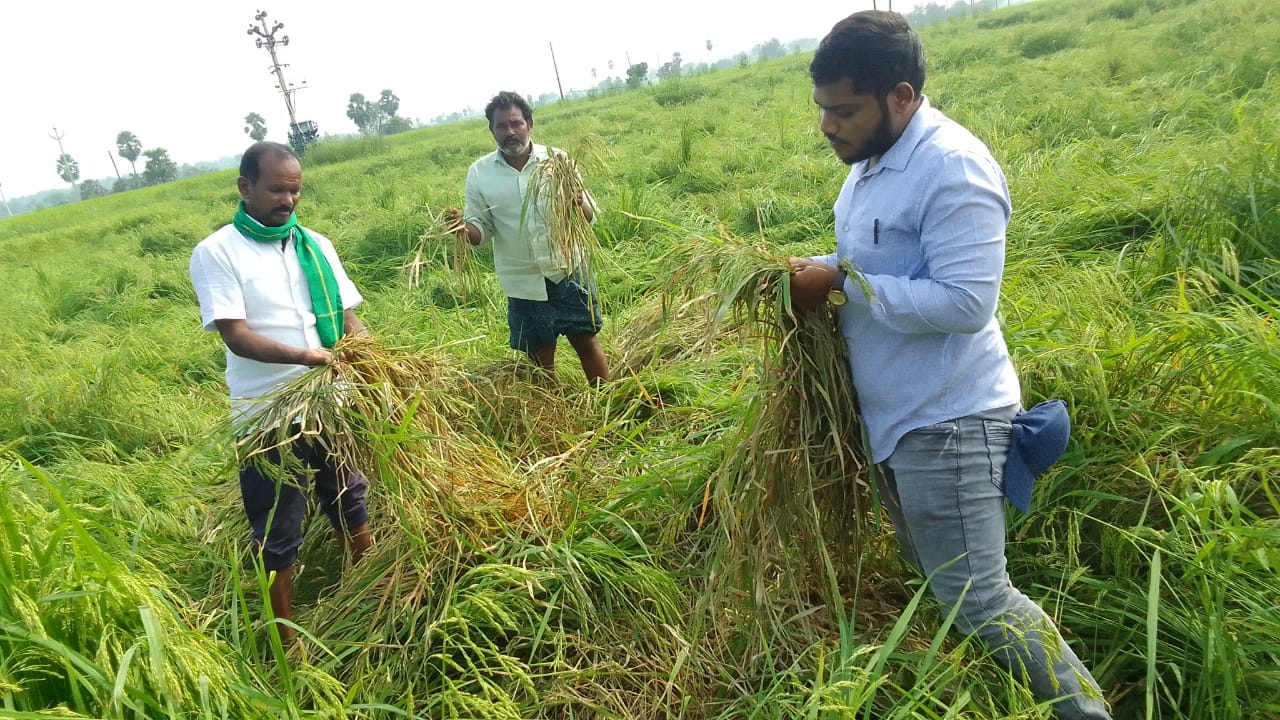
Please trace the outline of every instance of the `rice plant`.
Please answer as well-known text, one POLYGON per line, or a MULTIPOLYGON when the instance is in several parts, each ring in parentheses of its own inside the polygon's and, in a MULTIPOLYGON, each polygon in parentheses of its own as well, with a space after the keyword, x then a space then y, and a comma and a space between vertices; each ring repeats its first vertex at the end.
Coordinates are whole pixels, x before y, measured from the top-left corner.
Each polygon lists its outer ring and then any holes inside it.
POLYGON ((210 717, 240 716, 251 711, 233 665, 224 650, 200 632, 189 609, 192 603, 175 591, 169 578, 143 558, 132 557, 117 518, 69 504, 43 471, 6 453, 0 479, 7 502, 0 504, 0 703, 6 711, 31 712, 56 708, 82 716, 123 717, 173 717, 200 709, 210 717), (52 498, 51 508, 32 501, 41 494, 52 498))
POLYGON ((463 222, 449 224, 444 212, 438 213, 426 208, 427 228, 418 238, 416 246, 401 268, 405 278, 405 284, 411 290, 418 288, 423 283, 423 269, 433 269, 441 258, 438 248, 449 247, 442 264, 449 275, 449 280, 462 304, 466 304, 469 296, 476 294, 480 285, 480 271, 473 259, 474 248, 467 239, 463 222))
POLYGON ((833 308, 824 306, 808 311, 795 310, 789 298, 789 263, 764 244, 747 242, 724 235, 688 244, 689 259, 674 273, 670 285, 678 297, 708 285, 712 295, 712 328, 734 320, 759 347, 759 356, 751 372, 756 385, 731 451, 707 483, 698 523, 715 522, 720 546, 707 580, 714 593, 741 591, 750 605, 776 633, 792 614, 803 612, 812 597, 825 597, 831 610, 842 607, 840 589, 855 584, 860 551, 858 542, 873 498, 865 474, 870 467, 846 359, 846 349, 833 308))
POLYGON ((414 495, 398 504, 410 505, 424 531, 482 534, 502 517, 515 521, 525 518, 543 522, 551 509, 540 505, 534 489, 509 466, 495 448, 453 431, 448 418, 464 413, 456 388, 470 381, 449 364, 405 349, 387 348, 367 337, 345 337, 335 349, 337 361, 307 373, 271 396, 270 404, 255 420, 254 429, 238 441, 244 460, 257 459, 267 449, 284 445, 301 436, 317 437, 340 466, 360 470, 381 484, 385 492, 402 491, 414 495))
MULTIPOLYGON (((545 224, 552 247, 568 268, 580 270, 587 277, 592 276, 593 256, 600 248, 592 226, 583 213, 583 205, 593 202, 586 189, 580 169, 580 161, 564 152, 553 152, 535 168, 522 210, 521 223, 526 226, 534 216, 545 224)), ((577 154, 589 163, 599 157, 596 142, 587 140, 577 154)))

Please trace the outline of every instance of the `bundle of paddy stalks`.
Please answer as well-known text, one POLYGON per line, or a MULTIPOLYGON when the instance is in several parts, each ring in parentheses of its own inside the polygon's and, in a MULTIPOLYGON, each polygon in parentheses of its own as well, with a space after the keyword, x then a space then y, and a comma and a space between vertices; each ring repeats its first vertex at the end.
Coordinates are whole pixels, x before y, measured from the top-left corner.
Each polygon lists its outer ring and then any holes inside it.
POLYGON ((712 295, 709 290, 695 296, 674 300, 666 294, 658 294, 642 302, 620 319, 617 330, 609 336, 616 349, 610 355, 613 372, 619 376, 632 375, 651 365, 666 364, 687 358, 708 347, 717 334, 710 331, 713 324, 712 295))
POLYGON ((405 717, 484 719, 602 717, 665 717, 694 673, 682 654, 681 618, 685 608, 681 591, 673 576, 656 565, 646 549, 622 534, 608 532, 609 512, 585 505, 578 523, 529 537, 509 535, 482 546, 443 538, 394 538, 407 548, 396 555, 387 550, 393 543, 382 543, 301 619, 328 649, 322 659, 337 676, 358 678, 361 698, 388 698, 405 717))
MULTIPOLYGON (((553 248, 569 266, 590 277, 593 257, 599 246, 592 226, 583 213, 582 204, 592 202, 583 182, 578 161, 563 151, 550 152, 547 159, 539 162, 534 171, 522 211, 522 223, 533 213, 537 213, 546 224, 553 248)), ((596 157, 595 143, 587 141, 578 152, 578 157, 596 157)))
POLYGON ((386 347, 369 337, 347 336, 334 349, 335 361, 306 373, 271 397, 269 405, 256 420, 255 429, 238 441, 244 457, 262 457, 266 448, 287 444, 300 435, 317 438, 340 465, 359 470, 371 479, 371 495, 379 495, 377 504, 420 532, 461 531, 473 537, 487 535, 506 523, 539 525, 553 521, 551 504, 537 478, 523 477, 503 454, 482 436, 457 432, 452 421, 472 414, 464 398, 475 393, 458 392, 470 382, 464 372, 444 362, 404 349, 386 347))
POLYGON ((438 255, 438 248, 449 248, 442 264, 450 274, 449 283, 454 286, 461 302, 465 303, 468 297, 475 294, 480 284, 480 272, 473 260, 474 248, 467 239, 464 221, 451 222, 444 212, 436 212, 427 207, 427 228, 419 237, 414 251, 401 267, 409 290, 421 286, 423 269, 432 267, 438 255))
POLYGON ((857 581, 864 525, 874 496, 865 476, 870 466, 835 309, 826 305, 801 312, 790 303, 788 258, 775 254, 766 243, 738 240, 722 231, 722 236, 686 245, 689 257, 671 277, 668 290, 679 298, 703 291, 710 279, 712 333, 728 322, 759 343, 756 391, 752 394, 738 435, 727 439, 725 457, 709 481, 697 515, 698 526, 712 525, 719 538, 708 576, 708 600, 721 607, 733 597, 746 600, 758 619, 775 627, 812 607, 815 597, 825 599, 832 610, 842 609, 841 592, 857 581))
MULTIPOLYGON (((582 497, 591 492, 590 478, 568 487, 571 478, 599 470, 577 466, 593 449, 576 442, 554 457, 513 461, 502 443, 491 443, 485 418, 510 409, 531 384, 501 369, 492 380, 428 358, 386 350, 367 338, 345 338, 334 350, 340 361, 315 370, 274 398, 263 424, 273 428, 245 441, 249 448, 274 441, 300 417, 302 432, 318 432, 334 454, 370 475, 371 528, 376 542, 359 563, 342 571, 340 585, 325 591, 315 604, 298 606, 297 621, 315 641, 307 643, 307 659, 335 678, 357 678, 364 697, 395 698, 395 706, 416 717, 518 718, 575 716, 583 711, 622 718, 656 686, 679 698, 678 683, 691 673, 680 662, 681 590, 673 576, 658 567, 637 535, 617 526, 615 516, 582 497), (490 409, 480 398, 501 404, 490 409)), ((550 390, 518 418, 501 420, 540 431, 553 426, 564 432, 571 405, 550 403, 550 390)), ((313 535, 328 534, 324 522, 312 520, 313 535)), ((303 552, 318 553, 328 543, 315 543, 303 552)))
POLYGON ((466 378, 470 386, 459 391, 471 398, 469 418, 455 422, 455 427, 464 432, 491 438, 517 463, 544 466, 562 460, 577 460, 581 455, 573 450, 592 441, 606 421, 597 392, 577 383, 562 383, 556 375, 544 376, 523 357, 501 360, 470 370, 466 378))

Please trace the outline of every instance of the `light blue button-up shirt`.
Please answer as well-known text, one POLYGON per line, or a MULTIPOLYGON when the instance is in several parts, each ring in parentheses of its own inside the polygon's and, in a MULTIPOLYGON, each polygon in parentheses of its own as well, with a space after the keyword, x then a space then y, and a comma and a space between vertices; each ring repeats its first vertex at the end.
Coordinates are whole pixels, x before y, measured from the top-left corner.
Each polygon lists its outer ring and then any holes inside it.
POLYGON ((867 300, 862 284, 852 278, 844 284, 851 301, 839 311, 849 353, 849 364, 875 463, 889 458, 903 434, 925 426, 1020 402, 1020 386, 995 315, 1004 263, 1006 229, 1012 207, 1004 175, 984 144, 968 131, 931 107, 926 97, 901 136, 870 170, 866 161, 853 165, 834 206, 837 253, 814 259, 833 264, 847 258, 862 275, 873 297, 867 300))

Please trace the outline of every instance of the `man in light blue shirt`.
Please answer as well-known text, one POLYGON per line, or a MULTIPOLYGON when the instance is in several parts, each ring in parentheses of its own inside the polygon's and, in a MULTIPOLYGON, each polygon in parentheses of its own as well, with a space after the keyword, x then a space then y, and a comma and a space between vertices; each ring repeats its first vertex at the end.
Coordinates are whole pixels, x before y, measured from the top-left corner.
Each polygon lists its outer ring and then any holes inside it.
MULTIPOLYGON (((446 210, 446 223, 464 225, 467 239, 474 246, 486 241, 492 242, 496 272, 507 298, 511 348, 525 352, 538 368, 553 374, 557 338, 563 334, 577 353, 588 383, 593 386, 609 378, 607 362, 597 336, 603 324, 593 278, 578 258, 564 258, 550 234, 546 215, 550 208, 529 208, 530 181, 537 182, 535 170, 554 153, 565 152, 532 142, 533 110, 519 93, 501 91, 484 109, 497 149, 475 161, 469 169, 465 189, 465 208, 446 210)), ((594 222, 595 207, 585 190, 574 198, 586 221, 594 222)))
POLYGON ((1054 711, 1061 718, 1109 718, 1099 687, 1040 607, 1012 586, 1006 570, 1003 471, 1020 402, 1019 383, 996 318, 1011 201, 1003 173, 982 142, 934 108, 921 93, 926 73, 920 39, 898 13, 866 10, 840 21, 820 44, 810 68, 823 134, 851 171, 835 203, 836 253, 821 258, 792 258, 792 301, 800 308, 832 302, 838 305, 852 376, 885 503, 906 556, 929 577, 932 591, 947 606, 961 605, 957 625, 985 641, 1003 664, 1028 681, 1037 695, 1054 701, 1054 711))

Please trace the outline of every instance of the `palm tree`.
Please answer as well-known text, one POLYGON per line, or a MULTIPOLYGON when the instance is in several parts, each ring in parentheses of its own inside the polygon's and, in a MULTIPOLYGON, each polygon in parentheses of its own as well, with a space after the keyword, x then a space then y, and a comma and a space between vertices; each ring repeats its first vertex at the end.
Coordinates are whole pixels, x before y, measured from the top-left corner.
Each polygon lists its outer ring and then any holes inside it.
POLYGON ((60 178, 72 185, 73 191, 76 186, 76 182, 80 176, 80 172, 77 161, 68 154, 64 153, 58 157, 57 164, 57 171, 60 178))
POLYGON ((138 138, 135 134, 129 131, 121 131, 117 136, 116 141, 117 145, 118 155, 130 162, 133 176, 137 175, 135 162, 141 154, 143 147, 138 138))

